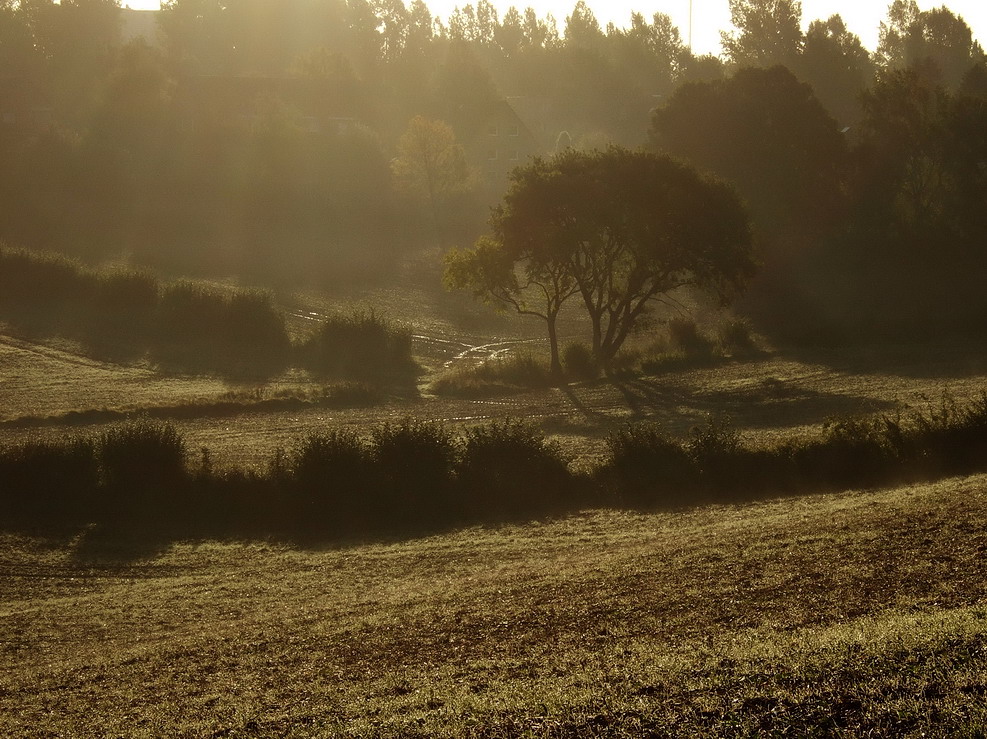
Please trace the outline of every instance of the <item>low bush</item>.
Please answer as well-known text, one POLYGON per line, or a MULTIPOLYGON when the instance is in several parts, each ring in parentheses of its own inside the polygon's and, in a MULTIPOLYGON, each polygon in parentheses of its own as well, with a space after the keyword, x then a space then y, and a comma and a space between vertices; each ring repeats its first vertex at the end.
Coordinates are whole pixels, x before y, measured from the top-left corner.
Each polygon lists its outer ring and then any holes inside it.
POLYGON ((694 321, 686 319, 671 319, 667 325, 667 338, 656 342, 641 361, 640 366, 643 373, 656 374, 675 370, 708 365, 722 358, 713 341, 701 332, 694 321))
POLYGON ((286 369, 289 363, 291 344, 287 331, 283 314, 276 309, 269 294, 250 290, 240 290, 231 295, 225 306, 221 332, 216 338, 221 347, 220 365, 224 375, 236 378, 262 379, 278 375, 286 369))
POLYGON ((619 350, 610 362, 609 371, 610 376, 615 377, 622 377, 633 376, 637 374, 642 361, 642 354, 639 349, 629 348, 626 347, 619 350))
POLYGON ((564 348, 561 357, 566 376, 571 380, 593 380, 599 375, 599 368, 590 348, 584 342, 570 342, 564 348))
POLYGON ((479 520, 517 519, 571 509, 579 503, 574 491, 574 479, 569 469, 568 460, 558 445, 546 440, 543 433, 531 424, 518 420, 504 420, 469 429, 465 434, 462 451, 456 470, 456 477, 462 504, 468 517, 479 520))
POLYGON ((411 335, 409 331, 401 329, 374 312, 359 312, 349 315, 337 315, 327 318, 313 335, 297 349, 299 365, 316 377, 356 381, 364 380, 379 383, 410 384, 417 376, 419 369, 411 354, 411 335))
POLYGON ((741 318, 731 318, 720 323, 717 329, 717 337, 720 349, 725 353, 734 356, 744 356, 756 353, 757 349, 753 334, 753 328, 748 320, 741 318))
POLYGON ((268 294, 243 289, 227 296, 188 282, 179 282, 165 289, 161 298, 151 350, 151 359, 164 369, 174 371, 215 373, 234 378, 262 379, 281 373, 288 364, 290 344, 283 317, 274 307, 268 294))
POLYGON ((100 481, 95 445, 90 440, 72 439, 60 442, 44 440, 31 441, 0 451, 0 521, 12 523, 41 520, 51 523, 85 523, 93 511, 95 495, 100 481))
POLYGON ((187 372, 210 372, 218 366, 220 353, 216 341, 224 327, 224 315, 226 304, 223 296, 190 282, 182 281, 169 286, 163 290, 157 312, 151 344, 150 356, 153 362, 166 371, 187 372))
POLYGON ((386 525, 403 529, 442 526, 460 518, 460 508, 454 494, 453 477, 458 450, 457 440, 441 423, 407 418, 398 423, 386 423, 373 428, 371 435, 371 453, 376 473, 376 489, 372 505, 372 514, 386 525))
POLYGON ((110 519, 117 516, 147 518, 159 517, 163 520, 178 514, 188 514, 181 509, 185 503, 184 496, 190 477, 188 466, 188 454, 184 439, 172 425, 143 421, 138 421, 112 427, 99 436, 96 447, 102 488, 104 492, 106 513, 110 519))
POLYGON ((41 336, 58 335, 73 337, 79 332, 79 309, 90 301, 95 279, 76 262, 59 255, 10 248, 0 245, 0 319, 31 335, 41 336))
POLYGON ((693 427, 684 446, 706 491, 724 490, 733 487, 739 487, 749 476, 744 464, 747 450, 742 447, 739 435, 729 417, 709 415, 704 424, 693 427))
POLYGON ((710 356, 713 351, 713 342, 704 334, 700 330, 695 321, 682 318, 670 319, 667 326, 670 350, 679 352, 691 357, 703 357, 710 356))
POLYGON ((463 365, 447 372, 432 382, 431 391, 437 394, 451 397, 472 398, 491 397, 527 390, 551 387, 554 383, 548 366, 527 353, 518 353, 502 358, 491 359, 474 366, 463 365))
POLYGON ((140 358, 146 351, 159 301, 159 287, 157 281, 145 273, 115 272, 96 277, 91 299, 84 309, 83 341, 96 355, 106 359, 122 361, 140 358))
POLYGON ((898 427, 886 424, 879 418, 838 417, 827 421, 823 426, 820 438, 794 448, 792 458, 798 480, 812 481, 835 487, 872 484, 882 477, 895 456, 886 432, 894 428, 896 437, 898 427))
POLYGON ((329 407, 338 408, 367 407, 383 402, 385 396, 380 387, 367 382, 347 381, 326 386, 316 397, 318 402, 329 407))
POLYGON ((627 506, 648 508, 670 505, 678 505, 694 501, 699 482, 699 474, 694 461, 682 443, 670 436, 660 424, 653 422, 641 422, 613 431, 606 439, 606 461, 597 472, 598 477, 610 486, 616 498, 627 506))
POLYGON ((288 526, 294 530, 344 532, 348 530, 365 530, 374 524, 369 504, 373 491, 374 470, 372 454, 368 444, 351 430, 335 429, 326 432, 311 434, 305 438, 288 459, 289 492, 287 502, 288 526))

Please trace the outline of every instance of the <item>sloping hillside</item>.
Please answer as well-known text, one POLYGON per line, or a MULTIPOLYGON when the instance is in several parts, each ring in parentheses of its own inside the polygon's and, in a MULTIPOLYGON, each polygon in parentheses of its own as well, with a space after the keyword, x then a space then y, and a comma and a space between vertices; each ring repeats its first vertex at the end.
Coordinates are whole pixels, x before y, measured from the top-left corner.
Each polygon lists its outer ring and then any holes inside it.
MULTIPOLYGON (((576 455, 591 458, 600 452, 602 436, 629 420, 658 419, 673 433, 683 433, 710 414, 727 414, 745 434, 767 439, 818 425, 834 415, 886 411, 904 405, 923 407, 947 390, 960 402, 979 394, 987 381, 987 358, 979 347, 967 344, 846 349, 799 354, 773 352, 743 360, 723 360, 713 366, 671 369, 660 375, 606 379, 485 399, 463 399, 401 394, 331 406, 318 403, 282 408, 268 401, 286 397, 317 397, 324 390, 299 370, 264 385, 234 384, 210 377, 164 376, 147 368, 99 362, 72 352, 70 348, 0 336, 0 443, 43 433, 57 435, 149 410, 176 423, 194 448, 208 446, 218 464, 253 464, 265 462, 276 447, 290 444, 305 433, 331 425, 358 427, 404 416, 442 419, 455 427, 507 416, 528 418, 567 444, 576 455)), ((487 346, 499 337, 452 334, 432 326, 432 334, 422 328, 415 348, 427 373, 420 384, 427 388, 430 373, 438 372, 465 346, 487 346)))
POLYGON ((58 543, 5 534, 0 551, 0 734, 11 736, 517 736, 562 737, 815 735, 876 736, 974 736, 987 722, 987 476, 928 485, 650 515, 598 511, 557 521, 326 551, 305 551, 260 544, 188 543, 143 556, 93 541, 91 532, 58 543))

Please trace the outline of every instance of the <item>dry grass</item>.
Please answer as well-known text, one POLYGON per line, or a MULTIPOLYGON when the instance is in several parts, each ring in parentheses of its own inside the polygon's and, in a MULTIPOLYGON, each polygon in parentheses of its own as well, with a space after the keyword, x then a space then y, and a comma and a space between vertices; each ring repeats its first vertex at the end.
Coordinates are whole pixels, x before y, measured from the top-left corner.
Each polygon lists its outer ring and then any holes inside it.
POLYGON ((53 542, 9 535, 2 539, 0 593, 0 734, 12 736, 593 736, 903 735, 972 736, 987 723, 987 532, 987 476, 921 486, 654 515, 594 512, 554 522, 468 531, 430 539, 305 552, 261 544, 188 543, 140 556, 81 538, 53 542))
MULTIPOLYGON (((564 388, 520 393, 498 398, 390 397, 386 403, 360 408, 327 408, 317 403, 288 408, 249 401, 288 397, 313 397, 322 391, 302 374, 288 375, 263 386, 235 386, 207 377, 162 377, 146 369, 95 362, 64 349, 5 338, 0 341, 0 422, 0 444, 38 435, 62 436, 68 426, 78 430, 80 422, 102 424, 100 415, 85 412, 107 410, 106 422, 117 419, 119 411, 134 414, 144 409, 181 409, 169 415, 194 448, 209 446, 217 465, 262 465, 279 446, 289 446, 305 434, 336 424, 361 430, 378 422, 408 415, 445 421, 455 428, 504 417, 521 417, 534 421, 577 456, 589 460, 600 458, 606 433, 630 420, 658 420, 674 434, 684 434, 711 414, 728 414, 746 437, 767 440, 815 429, 830 416, 885 411, 901 405, 921 406, 947 388, 960 404, 979 394, 987 378, 987 359, 979 348, 961 344, 932 347, 895 347, 821 352, 799 356, 775 354, 708 368, 684 369, 654 377, 623 378, 572 384, 564 388), (42 429, 17 427, 16 418, 65 416, 65 424, 48 424, 42 429), (229 402, 242 402, 242 412, 231 414, 210 411, 229 402)), ((418 359, 438 373, 458 340, 438 337, 430 344, 419 342, 419 350, 435 352, 418 359)))
POLYGON ((87 358, 72 351, 70 346, 60 347, 0 336, 0 421, 27 416, 49 416, 77 410, 149 406, 183 400, 218 397, 228 392, 232 386, 220 380, 206 377, 166 377, 144 367, 119 365, 87 358))
MULTIPOLYGON (((131 736, 582 737, 810 735, 843 736, 982 736, 987 720, 987 476, 929 485, 655 515, 597 511, 555 522, 469 531, 417 541, 311 552, 258 543, 183 543, 158 550, 154 542, 101 542, 93 532, 68 532, 60 542, 5 533, 0 544, 0 736, 131 736)), ((453 428, 509 416, 530 418, 586 461, 599 454, 605 432, 629 420, 654 419, 680 434, 710 413, 728 413, 745 435, 765 440, 818 424, 829 416, 921 404, 946 386, 960 403, 982 392, 987 371, 982 349, 958 345, 768 356, 646 377, 594 382, 488 400, 401 397, 371 408, 304 407, 267 413, 248 406, 234 417, 185 417, 174 423, 193 449, 208 445, 217 465, 256 466, 309 432, 331 425, 358 428, 408 415, 444 420, 453 428)), ((306 379, 288 376, 261 388, 236 388, 210 378, 175 378, 82 358, 70 348, 4 339, 0 343, 0 420, 100 409, 211 407, 231 399, 313 393, 306 379)), ((389 317, 414 323, 425 365, 436 372, 464 346, 497 336, 537 338, 540 325, 468 312, 463 300, 416 288, 354 295, 323 304, 306 296, 305 308, 323 312, 375 304, 389 317)), ((64 426, 20 430, 7 426, 0 443, 35 435, 64 435, 64 426)))

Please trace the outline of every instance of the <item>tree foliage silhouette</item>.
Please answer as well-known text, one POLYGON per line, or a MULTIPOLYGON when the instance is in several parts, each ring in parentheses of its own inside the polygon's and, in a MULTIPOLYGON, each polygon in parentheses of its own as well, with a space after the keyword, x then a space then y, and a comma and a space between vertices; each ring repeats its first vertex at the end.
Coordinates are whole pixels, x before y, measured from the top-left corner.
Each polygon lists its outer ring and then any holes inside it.
POLYGON ((601 366, 607 368, 640 318, 654 304, 668 299, 669 293, 686 286, 702 288, 725 300, 737 292, 752 272, 750 223, 736 193, 724 184, 667 157, 613 147, 604 152, 566 151, 551 159, 537 159, 513 172, 511 189, 491 217, 492 236, 481 238, 471 250, 453 252, 447 260, 446 283, 501 306, 546 319, 554 374, 560 371, 555 323, 563 302, 577 295, 592 324, 592 352, 601 366))

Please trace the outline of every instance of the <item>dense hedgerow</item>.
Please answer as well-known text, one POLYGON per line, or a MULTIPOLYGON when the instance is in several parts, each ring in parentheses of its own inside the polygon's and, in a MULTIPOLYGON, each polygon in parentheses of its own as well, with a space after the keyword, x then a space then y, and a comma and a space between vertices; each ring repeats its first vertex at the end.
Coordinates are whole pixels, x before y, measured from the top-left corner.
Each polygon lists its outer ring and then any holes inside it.
POLYGON ((610 434, 605 458, 590 474, 574 473, 561 450, 532 425, 518 421, 497 421, 456 434, 438 422, 411 419, 378 425, 362 435, 347 429, 330 429, 303 437, 292 450, 275 453, 266 471, 214 471, 205 449, 197 469, 192 468, 184 439, 171 425, 144 421, 113 427, 93 439, 26 443, 0 450, 0 522, 3 526, 120 523, 183 535, 287 536, 314 539, 418 533, 462 525, 554 515, 594 506, 617 505, 648 509, 920 480, 987 469, 987 398, 986 394, 962 407, 947 396, 926 409, 868 418, 841 418, 827 423, 816 437, 761 447, 747 445, 726 419, 713 418, 678 440, 653 423, 633 424, 610 434))
POLYGON ((334 429, 308 435, 290 455, 281 475, 284 509, 288 525, 301 530, 307 529, 316 532, 330 530, 336 533, 365 530, 375 522, 373 466, 372 453, 368 444, 352 430, 334 429))
POLYGON ((278 375, 294 362, 317 377, 382 384, 408 384, 419 370, 411 355, 411 336, 374 313, 328 317, 313 336, 299 347, 292 347, 283 316, 267 293, 246 289, 224 293, 186 281, 165 285, 146 273, 90 270, 68 259, 0 246, 0 321, 30 336, 60 336, 79 341, 91 355, 114 361, 133 361, 146 356, 156 367, 169 372, 214 374, 233 379, 265 379, 278 375))
POLYGON ((9 522, 85 523, 96 520, 145 519, 156 517, 159 521, 186 513, 182 508, 190 481, 185 443, 180 434, 170 425, 141 421, 109 428, 94 438, 77 438, 59 442, 45 440, 31 441, 0 451, 0 516, 9 522))
POLYGON ((33 334, 41 336, 60 335, 73 336, 78 333, 79 307, 88 303, 93 292, 94 278, 83 270, 78 263, 58 255, 38 254, 25 250, 8 248, 0 245, 0 321, 5 321, 33 334))
POLYGON ((95 512, 100 479, 98 460, 95 444, 89 439, 73 439, 63 441, 35 440, 0 450, 0 521, 10 523, 41 521, 54 525, 85 522, 95 512))
POLYGON ((427 527, 434 522, 445 522, 458 518, 459 504, 453 484, 453 477, 458 452, 457 440, 445 426, 438 422, 414 419, 405 419, 397 424, 385 423, 374 428, 371 433, 371 457, 376 474, 375 511, 382 521, 398 526, 406 525, 427 527))
POLYGON ((96 355, 107 359, 124 361, 138 358, 145 353, 159 306, 159 286, 156 280, 148 274, 133 272, 114 272, 100 275, 95 278, 90 299, 81 310, 84 324, 80 332, 82 340, 96 355))
POLYGON ((568 466, 568 459, 557 444, 548 441, 536 427, 519 420, 503 420, 469 429, 462 441, 462 450, 456 470, 456 477, 462 499, 461 504, 469 516, 484 520, 519 519, 571 510, 581 503, 575 479, 568 466))
POLYGON ((599 478, 612 484, 621 501, 628 505, 642 507, 683 504, 693 497, 696 484, 696 470, 683 445, 667 433, 659 423, 647 422, 627 426, 610 434, 607 439, 607 461, 597 474, 599 478))
POLYGON ((926 409, 865 418, 839 417, 825 423, 817 437, 762 447, 745 445, 726 419, 711 419, 706 425, 695 428, 687 440, 674 439, 654 424, 637 424, 612 433, 607 441, 607 457, 596 476, 629 506, 650 507, 763 495, 840 489, 974 472, 987 466, 987 393, 961 408, 948 394, 926 409))
POLYGON ((228 297, 187 282, 181 282, 163 289, 157 312, 150 352, 151 359, 164 369, 182 371, 215 372, 224 376, 241 377, 268 377, 281 373, 288 364, 290 344, 283 317, 273 306, 267 294, 249 291, 238 291, 228 297))

